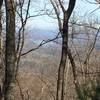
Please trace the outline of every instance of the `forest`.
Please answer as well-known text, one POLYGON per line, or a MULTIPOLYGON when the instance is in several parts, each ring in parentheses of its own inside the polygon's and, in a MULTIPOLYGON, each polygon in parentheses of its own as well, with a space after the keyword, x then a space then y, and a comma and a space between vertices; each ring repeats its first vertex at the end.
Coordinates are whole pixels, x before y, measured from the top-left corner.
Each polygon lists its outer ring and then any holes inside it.
POLYGON ((0 0, 0 100, 100 100, 100 18, 100 0, 0 0))

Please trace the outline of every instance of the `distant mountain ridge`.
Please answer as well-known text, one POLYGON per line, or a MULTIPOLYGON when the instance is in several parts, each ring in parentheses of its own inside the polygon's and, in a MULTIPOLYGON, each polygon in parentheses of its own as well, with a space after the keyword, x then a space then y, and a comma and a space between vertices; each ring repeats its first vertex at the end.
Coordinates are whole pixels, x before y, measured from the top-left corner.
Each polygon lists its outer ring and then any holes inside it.
POLYGON ((31 40, 29 41, 34 41, 35 43, 35 41, 39 42, 43 40, 51 39, 55 37, 56 37, 56 36, 58 33, 56 29, 41 29, 37 28, 37 30, 35 27, 34 29, 30 29, 26 30, 25 34, 26 32, 26 39, 31 40))

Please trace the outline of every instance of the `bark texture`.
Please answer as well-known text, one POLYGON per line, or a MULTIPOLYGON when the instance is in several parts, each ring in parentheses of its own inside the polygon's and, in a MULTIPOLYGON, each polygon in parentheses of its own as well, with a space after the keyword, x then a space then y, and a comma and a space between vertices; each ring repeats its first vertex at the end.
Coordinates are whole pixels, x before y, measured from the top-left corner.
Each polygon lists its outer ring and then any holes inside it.
POLYGON ((2 25, 1 20, 2 16, 2 12, 1 8, 3 3, 3 0, 0 0, 0 100, 2 99, 2 35, 1 37, 2 29, 2 25))
POLYGON ((58 72, 57 88, 56 100, 65 100, 66 99, 65 96, 65 88, 64 90, 65 86, 65 73, 66 61, 68 54, 68 22, 74 8, 76 0, 70 0, 69 3, 68 9, 66 11, 60 0, 58 0, 63 12, 63 17, 64 15, 63 21, 63 25, 61 33, 62 37, 62 50, 61 59, 58 72))
POLYGON ((2 26, 1 20, 2 14, 1 8, 2 6, 3 0, 0 0, 0 69, 1 67, 1 53, 2 49, 1 51, 2 47, 2 36, 1 38, 2 26))
POLYGON ((6 14, 6 45, 5 60, 6 60, 5 73, 4 89, 4 100, 14 100, 14 98, 12 94, 12 90, 14 85, 15 75, 15 13, 14 0, 5 0, 6 14))

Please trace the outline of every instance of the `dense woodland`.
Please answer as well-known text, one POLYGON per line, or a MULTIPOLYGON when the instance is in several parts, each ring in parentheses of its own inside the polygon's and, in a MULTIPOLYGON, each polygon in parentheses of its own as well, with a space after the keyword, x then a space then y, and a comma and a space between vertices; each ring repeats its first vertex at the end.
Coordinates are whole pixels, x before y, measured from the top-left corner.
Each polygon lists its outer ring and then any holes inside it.
POLYGON ((100 10, 100 0, 0 0, 0 100, 100 100, 100 18, 100 13, 98 13, 100 10), (82 2, 92 6, 93 4, 96 8, 89 12, 87 8, 83 9, 88 11, 82 17, 81 15, 83 11, 79 14, 78 10, 82 10, 76 7, 76 2, 82 2), (44 20, 44 23, 41 21, 39 20, 44 20), (44 24, 47 22, 49 24, 44 24))

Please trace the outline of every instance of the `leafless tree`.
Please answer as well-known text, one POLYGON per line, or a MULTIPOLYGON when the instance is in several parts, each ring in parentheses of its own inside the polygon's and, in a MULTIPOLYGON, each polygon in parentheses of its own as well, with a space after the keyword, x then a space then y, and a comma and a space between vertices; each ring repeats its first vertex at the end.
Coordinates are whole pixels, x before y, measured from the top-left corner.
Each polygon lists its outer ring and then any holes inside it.
MULTIPOLYGON (((75 5, 76 0, 69 0, 69 5, 67 11, 63 4, 63 1, 59 0, 50 0, 52 5, 53 5, 54 11, 55 9, 55 13, 56 15, 58 20, 59 30, 61 32, 62 40, 62 50, 61 59, 58 72, 57 88, 57 91, 56 100, 64 100, 65 98, 64 99, 65 95, 64 91, 65 85, 65 79, 64 81, 65 77, 63 76, 65 76, 64 72, 65 73, 66 60, 69 53, 67 52, 69 52, 68 45, 68 23, 73 10, 75 5), (59 8, 61 8, 63 15, 63 19, 61 22, 60 16, 60 12, 59 8)), ((70 54, 69 57, 70 58, 71 58, 70 54)), ((71 61, 73 61, 72 58, 71 61)))
POLYGON ((6 16, 6 44, 5 59, 5 64, 6 62, 5 69, 5 74, 4 89, 4 100, 12 100, 14 99, 11 90, 12 92, 13 86, 14 88, 15 74, 15 56, 16 58, 15 53, 15 7, 14 0, 5 0, 6 16))
MULTIPOLYGON (((3 70, 2 69, 2 35, 1 37, 2 29, 2 21, 1 23, 2 16, 2 12, 1 8, 3 3, 3 0, 1 0, 0 3, 0 70, 3 70)), ((0 100, 2 97, 2 87, 0 82, 0 100)), ((0 72, 1 72, 2 71, 0 71, 0 72)), ((1 77, 0 76, 0 78, 1 78, 1 77)))
MULTIPOLYGON (((1 57, 2 47, 2 37, 1 35, 2 31, 2 24, 1 20, 2 16, 2 12, 1 8, 3 3, 3 0, 1 0, 0 3, 0 57, 1 57)), ((0 59, 0 69, 1 67, 1 58, 0 59)))
POLYGON ((18 35, 18 42, 16 48, 17 48, 16 51, 16 70, 15 68, 16 72, 15 70, 16 75, 14 76, 17 76, 17 71, 18 73, 20 59, 24 45, 24 41, 25 35, 24 37, 25 31, 25 26, 28 20, 29 16, 29 12, 31 0, 28 0, 27 3, 28 3, 27 6, 25 15, 23 16, 23 11, 24 7, 23 9, 25 0, 23 0, 23 2, 19 0, 19 4, 18 2, 17 5, 19 9, 19 10, 18 12, 16 8, 16 12, 18 15, 21 23, 21 27, 19 28, 18 35), (25 16, 25 19, 24 17, 25 16))

